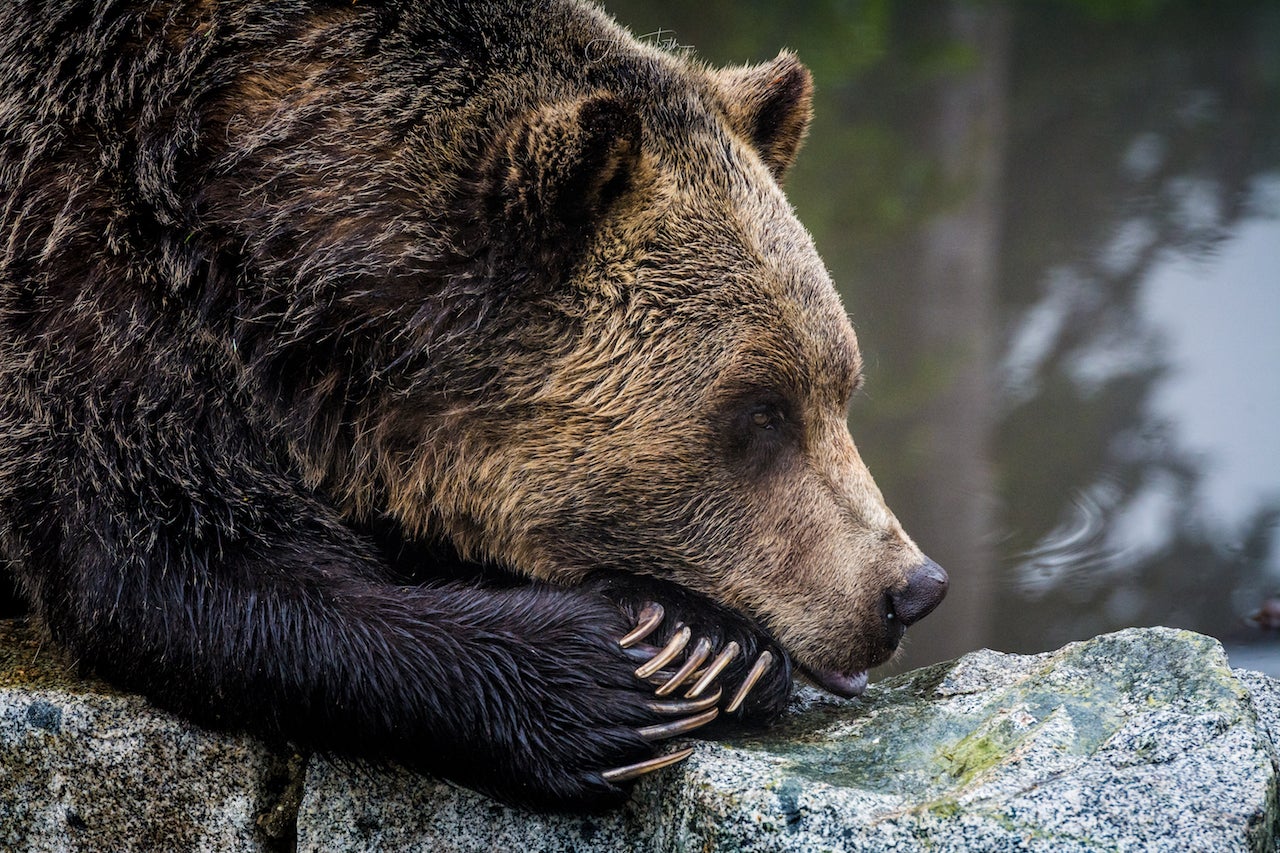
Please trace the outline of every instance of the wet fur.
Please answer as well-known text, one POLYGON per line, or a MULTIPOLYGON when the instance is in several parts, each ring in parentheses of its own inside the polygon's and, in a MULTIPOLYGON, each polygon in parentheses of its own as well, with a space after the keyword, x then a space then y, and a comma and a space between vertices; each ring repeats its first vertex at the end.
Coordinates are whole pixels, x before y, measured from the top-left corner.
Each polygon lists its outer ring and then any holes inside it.
MULTIPOLYGON (((610 802, 624 793, 598 772, 652 754, 634 728, 655 721, 617 643, 641 603, 655 597, 699 630, 783 656, 772 635, 810 666, 874 664, 891 652, 878 602, 920 555, 887 511, 843 427, 843 409, 858 373, 856 343, 820 262, 777 187, 808 125, 809 76, 793 58, 722 73, 637 43, 593 9, 573 3, 464 2, 18 2, 0 8, 0 405, 0 544, 38 618, 90 669, 190 716, 334 751, 399 761, 523 803, 610 802), (768 393, 788 406, 790 438, 765 453, 739 426, 743 410, 768 393)), ((781 711, 791 679, 782 665, 739 716, 761 722, 781 711)))

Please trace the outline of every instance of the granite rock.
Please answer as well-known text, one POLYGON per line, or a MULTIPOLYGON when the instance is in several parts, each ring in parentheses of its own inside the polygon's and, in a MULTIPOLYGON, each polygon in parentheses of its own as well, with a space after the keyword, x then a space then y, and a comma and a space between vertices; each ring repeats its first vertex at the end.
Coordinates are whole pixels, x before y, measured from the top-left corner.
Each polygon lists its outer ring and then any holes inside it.
POLYGON ((211 734, 158 710, 139 697, 119 693, 99 682, 77 678, 66 661, 21 622, 0 621, 0 850, 83 851, 155 851, 160 850, 265 851, 282 849, 292 843, 294 806, 287 802, 291 776, 301 773, 298 757, 271 752, 252 739, 211 734))
POLYGON ((502 806, 480 795, 410 773, 273 751, 251 739, 207 733, 97 682, 82 678, 20 623, 0 623, 0 850, 154 850, 444 851, 907 851, 1280 850, 1280 681, 1231 667, 1213 639, 1171 629, 1132 629, 1029 657, 982 651, 878 683, 859 701, 837 700, 802 687, 786 721, 768 733, 721 743, 699 742, 689 762, 645 779, 624 809, 600 814, 536 814, 502 806))
POLYGON ((504 807, 471 792, 406 774, 378 774, 317 760, 309 766, 298 823, 299 850, 546 851, 921 851, 1273 850, 1280 821, 1277 806, 1276 682, 1256 674, 1232 672, 1218 642, 1189 632, 1165 629, 1127 630, 1032 657, 984 651, 875 684, 860 701, 844 702, 802 690, 790 719, 766 735, 722 743, 701 743, 685 765, 643 782, 625 809, 601 815, 538 815, 504 807))

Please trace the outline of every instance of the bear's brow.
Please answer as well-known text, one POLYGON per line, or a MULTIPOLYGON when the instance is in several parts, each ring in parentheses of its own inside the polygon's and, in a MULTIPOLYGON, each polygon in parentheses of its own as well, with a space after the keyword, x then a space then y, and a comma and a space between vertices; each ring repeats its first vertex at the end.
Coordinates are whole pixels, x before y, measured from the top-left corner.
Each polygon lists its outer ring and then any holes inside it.
POLYGON ((864 380, 862 356, 856 343, 851 339, 836 341, 827 348, 826 362, 835 391, 840 397, 842 403, 863 385, 864 380))
POLYGON ((835 374, 838 378, 839 384, 838 390, 843 402, 863 385, 865 379, 861 354, 856 348, 839 347, 834 354, 833 364, 835 374))

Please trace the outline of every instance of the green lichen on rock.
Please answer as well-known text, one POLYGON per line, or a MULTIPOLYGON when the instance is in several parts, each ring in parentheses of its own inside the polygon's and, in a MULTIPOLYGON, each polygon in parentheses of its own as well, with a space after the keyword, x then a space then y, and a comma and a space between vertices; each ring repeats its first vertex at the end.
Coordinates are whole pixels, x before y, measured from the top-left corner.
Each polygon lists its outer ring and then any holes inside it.
POLYGON ((941 746, 937 751, 938 762, 943 765, 945 771, 963 785, 982 772, 1002 762, 1010 753, 1020 739, 1007 718, 991 729, 972 732, 954 744, 941 746))

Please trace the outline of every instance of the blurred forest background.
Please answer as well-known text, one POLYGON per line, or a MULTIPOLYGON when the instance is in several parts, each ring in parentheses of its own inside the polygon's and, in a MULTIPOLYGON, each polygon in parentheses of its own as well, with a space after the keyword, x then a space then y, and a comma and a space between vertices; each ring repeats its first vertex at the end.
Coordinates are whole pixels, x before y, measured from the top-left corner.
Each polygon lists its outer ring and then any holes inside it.
POLYGON ((1029 653, 1130 625, 1173 625, 1212 634, 1226 642, 1234 663, 1280 675, 1280 635, 1266 615, 1280 606, 1280 233, 1280 2, 1169 0, 863 0, 780 3, 772 0, 605 0, 605 6, 636 34, 720 65, 766 60, 787 46, 813 70, 817 87, 815 122, 787 188, 843 293, 868 361, 868 384, 850 411, 854 437, 895 512, 922 547, 952 573, 952 592, 939 611, 908 633, 909 648, 895 668, 919 666, 982 646, 1029 653))

